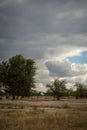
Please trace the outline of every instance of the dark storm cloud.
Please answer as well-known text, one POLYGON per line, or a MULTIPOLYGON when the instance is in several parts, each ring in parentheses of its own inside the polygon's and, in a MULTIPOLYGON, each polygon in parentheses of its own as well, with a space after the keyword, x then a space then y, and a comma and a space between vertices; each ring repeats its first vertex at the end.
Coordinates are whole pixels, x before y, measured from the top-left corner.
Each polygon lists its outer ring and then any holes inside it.
POLYGON ((50 75, 56 77, 54 76, 61 77, 67 77, 68 75, 68 77, 73 75, 71 72, 71 65, 65 61, 66 62, 59 62, 61 61, 56 62, 48 61, 50 62, 46 62, 46 65, 50 73, 50 75))
MULTIPOLYGON (((16 53, 23 53, 28 56, 28 55, 37 59, 39 58, 43 58, 46 54, 48 50, 47 48, 51 48, 56 46, 67 45, 71 44, 73 40, 68 37, 74 35, 79 34, 86 35, 87 33, 87 8, 86 10, 87 5, 87 1, 85 0, 53 0, 14 0, 1 0, 0 3, 0 44, 1 54, 0 56, 3 58, 7 56, 7 57, 16 53), (65 40, 61 42, 60 41, 50 40, 50 35, 59 35, 63 37, 61 38, 65 38, 65 40), (47 36, 49 36, 49 39, 46 39, 47 36)), ((87 47, 86 41, 84 42, 83 40, 83 43, 78 41, 77 45, 81 46, 82 44, 87 47)))

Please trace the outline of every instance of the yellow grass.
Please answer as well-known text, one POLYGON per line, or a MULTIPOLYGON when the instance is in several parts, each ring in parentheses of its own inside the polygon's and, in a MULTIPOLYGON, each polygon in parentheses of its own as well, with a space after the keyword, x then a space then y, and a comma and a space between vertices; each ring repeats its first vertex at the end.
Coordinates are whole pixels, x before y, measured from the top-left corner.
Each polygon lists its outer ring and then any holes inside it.
POLYGON ((87 104, 86 106, 87 101, 86 99, 84 100, 78 100, 78 101, 74 99, 73 101, 71 100, 62 100, 57 102, 57 101, 52 102, 50 101, 43 102, 39 101, 35 102, 31 101, 32 102, 20 101, 0 101, 0 130, 87 130, 87 104), (32 105, 31 106, 31 107, 28 106, 32 105), (47 106, 48 103, 48 108, 47 106), (6 106, 7 104, 7 108, 6 106), (22 108, 21 106, 22 104, 22 108), (59 108, 58 106, 59 104, 59 108), (82 104, 79 104, 80 103, 82 104))

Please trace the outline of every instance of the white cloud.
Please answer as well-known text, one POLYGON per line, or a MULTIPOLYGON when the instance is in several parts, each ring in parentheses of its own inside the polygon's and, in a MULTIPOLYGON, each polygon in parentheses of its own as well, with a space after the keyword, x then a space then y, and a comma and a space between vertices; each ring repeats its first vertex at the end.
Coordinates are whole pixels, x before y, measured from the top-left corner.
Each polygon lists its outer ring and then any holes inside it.
POLYGON ((46 92, 47 89, 46 88, 42 83, 36 83, 37 88, 35 89, 38 91, 42 92, 46 92))
POLYGON ((63 77, 73 77, 86 74, 87 72, 87 64, 75 64, 74 62, 74 64, 70 62, 66 59, 65 60, 59 61, 50 61, 46 62, 46 65, 49 71, 50 71, 50 75, 56 77, 54 76, 63 77))

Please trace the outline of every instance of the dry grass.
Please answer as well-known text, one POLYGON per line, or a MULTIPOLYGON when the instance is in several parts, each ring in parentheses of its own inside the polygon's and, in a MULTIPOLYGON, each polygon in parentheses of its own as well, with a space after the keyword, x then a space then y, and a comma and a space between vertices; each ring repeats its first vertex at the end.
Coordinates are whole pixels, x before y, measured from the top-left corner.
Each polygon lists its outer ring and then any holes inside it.
POLYGON ((87 130, 87 105, 84 104, 87 103, 87 100, 73 100, 72 104, 71 105, 71 100, 67 100, 69 101, 49 102, 44 102, 42 106, 43 106, 41 109, 41 103, 41 102, 33 102, 27 103, 29 102, 25 102, 19 101, 19 104, 16 100, 15 102, 10 101, 6 102, 7 101, 2 101, 1 100, 0 105, 4 107, 4 109, 1 109, 0 112, 0 130, 87 130), (30 110, 29 107, 30 103, 31 103, 32 107, 30 110), (80 105, 79 103, 84 103, 80 105), (12 109, 15 107, 17 109, 12 109), (10 106, 10 110, 9 108, 8 106, 10 106), (21 110, 21 106, 23 107, 21 110), (48 103, 48 108, 47 106, 48 103), (59 105, 60 107, 57 106, 59 105), (6 106, 7 104, 7 108, 6 106), (54 105, 54 109, 53 107, 54 105), (58 107, 55 107, 56 106, 58 107), (26 108, 28 109, 25 109, 26 108))
POLYGON ((17 111, 4 112, 0 112, 0 130, 87 130, 87 113, 81 113, 77 111, 71 111, 71 110, 67 112, 61 112, 65 110, 61 109, 63 110, 59 113, 59 112, 54 113, 50 113, 42 111, 40 111, 36 110, 31 112, 17 111))

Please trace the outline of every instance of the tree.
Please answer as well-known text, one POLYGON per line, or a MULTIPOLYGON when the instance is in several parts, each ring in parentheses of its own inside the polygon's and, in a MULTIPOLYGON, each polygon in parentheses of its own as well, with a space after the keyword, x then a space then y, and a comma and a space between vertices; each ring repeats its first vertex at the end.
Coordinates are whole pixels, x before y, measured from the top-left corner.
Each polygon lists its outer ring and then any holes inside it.
POLYGON ((53 92, 49 89, 47 89, 47 91, 43 93, 45 97, 46 96, 53 96, 53 92))
POLYGON ((60 100, 60 97, 65 95, 66 91, 66 81, 64 80, 55 79, 53 83, 52 81, 51 83, 46 85, 47 89, 48 88, 47 92, 48 91, 54 96, 58 99, 56 100, 60 100))
POLYGON ((33 87, 35 87, 35 79, 34 77, 36 72, 35 61, 31 59, 26 59, 21 55, 18 55, 14 56, 8 60, 0 63, 0 83, 2 83, 4 87, 6 92, 10 94, 8 95, 12 95, 13 99, 15 99, 15 96, 22 96, 22 97, 26 96, 30 96, 30 92, 33 87))
POLYGON ((0 64, 0 87, 5 86, 7 81, 7 77, 6 79, 8 72, 8 65, 7 61, 2 61, 0 64))
POLYGON ((42 96, 42 92, 41 91, 33 90, 32 89, 31 96, 38 96, 36 97, 41 96, 42 96))
POLYGON ((76 87, 75 95, 77 99, 80 98, 87 97, 87 86, 81 83, 77 82, 76 82, 74 86, 76 87))
POLYGON ((76 95, 73 93, 75 93, 73 89, 74 88, 69 88, 67 89, 66 90, 66 95, 67 97, 74 96, 76 95))

